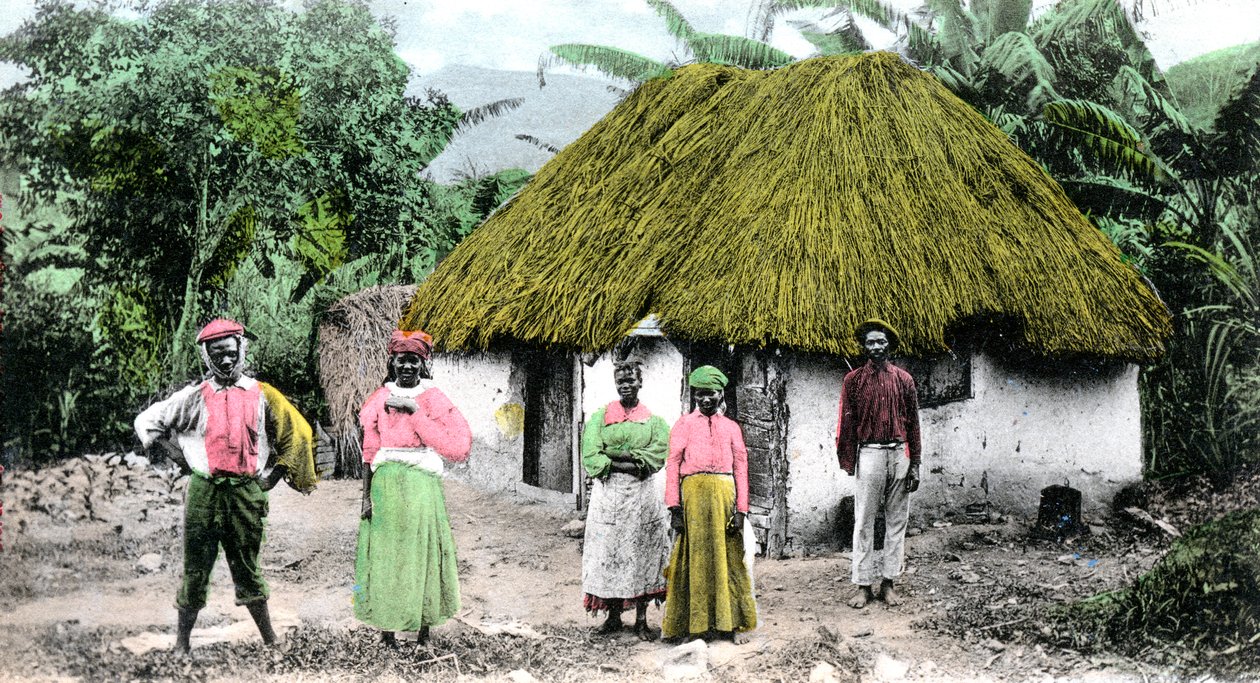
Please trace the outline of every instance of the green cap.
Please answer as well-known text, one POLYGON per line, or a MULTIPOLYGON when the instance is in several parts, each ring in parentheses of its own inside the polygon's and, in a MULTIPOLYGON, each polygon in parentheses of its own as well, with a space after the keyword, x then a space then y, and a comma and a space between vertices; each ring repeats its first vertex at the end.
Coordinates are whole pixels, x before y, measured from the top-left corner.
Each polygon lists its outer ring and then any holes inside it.
POLYGON ((721 390, 725 388, 729 381, 727 377, 716 367, 709 365, 705 365, 697 368, 691 372, 688 378, 689 385, 694 388, 701 389, 721 390))

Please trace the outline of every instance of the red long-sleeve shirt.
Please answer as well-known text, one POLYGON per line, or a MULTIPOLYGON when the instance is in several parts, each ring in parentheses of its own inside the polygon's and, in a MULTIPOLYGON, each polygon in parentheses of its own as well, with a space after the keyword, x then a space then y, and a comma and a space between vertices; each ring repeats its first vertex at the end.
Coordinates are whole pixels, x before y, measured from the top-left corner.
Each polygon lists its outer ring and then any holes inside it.
POLYGON ((749 506, 747 451, 739 424, 719 413, 708 418, 698 409, 679 418, 670 432, 669 453, 666 463, 666 484, 665 499, 667 508, 681 505, 680 495, 681 479, 687 475, 701 473, 732 474, 734 478, 737 511, 747 513, 749 506))
POLYGON ((912 376, 904 370, 886 362, 880 366, 869 360, 865 365, 847 374, 843 380, 840 405, 837 450, 840 466, 848 473, 853 474, 859 444, 864 443, 905 442, 910 460, 919 460, 921 453, 921 444, 916 386, 912 376))

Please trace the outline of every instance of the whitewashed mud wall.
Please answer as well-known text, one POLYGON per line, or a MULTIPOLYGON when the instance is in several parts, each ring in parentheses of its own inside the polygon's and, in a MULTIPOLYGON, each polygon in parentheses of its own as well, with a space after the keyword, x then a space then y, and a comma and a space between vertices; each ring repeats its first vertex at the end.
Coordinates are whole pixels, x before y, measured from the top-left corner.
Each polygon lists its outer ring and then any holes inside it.
MULTIPOLYGON (((1141 477, 1141 440, 1136 365, 1122 365, 1101 373, 1086 369, 1071 369, 1061 377, 1037 377, 997 364, 990 356, 975 354, 972 359, 972 398, 922 410, 923 484, 911 501, 911 516, 919 520, 985 500, 1001 511, 1034 519, 1042 487, 1064 483, 1081 490, 1087 515, 1109 505, 1118 488, 1141 477)), ((796 355, 791 360, 787 397, 790 413, 787 449, 790 469, 788 486, 789 534, 793 548, 834 543, 836 515, 841 498, 852 494, 852 479, 838 468, 834 447, 841 377, 848 369, 841 359, 796 355)))
POLYGON ((523 442, 524 407, 521 401, 521 379, 512 375, 511 353, 506 352, 464 354, 436 354, 432 369, 435 382, 467 419, 473 436, 471 454, 466 464, 448 465, 448 474, 486 490, 512 490, 521 479, 523 442))
MULTIPOLYGON (((639 395, 640 399, 653 413, 662 417, 671 427, 681 414, 683 399, 683 357, 671 343, 659 338, 640 339, 630 359, 640 361, 643 377, 643 385, 639 395)), ((619 398, 615 386, 613 376, 614 363, 610 351, 600 355, 592 366, 582 366, 582 412, 584 424, 596 410, 619 398)))
POLYGON ((788 486, 787 495, 789 552, 800 552, 805 545, 829 545, 835 542, 836 515, 841 498, 853 494, 852 479, 840 469, 835 452, 835 439, 841 381, 848 368, 840 357, 792 354, 785 357, 787 368, 786 398, 789 412, 786 450, 788 462, 788 486))
MULTIPOLYGON (((511 352, 501 351, 488 353, 438 354, 433 363, 434 380, 468 420, 473 436, 472 452, 467 464, 448 466, 448 473, 484 490, 515 491, 521 481, 524 438, 523 371, 513 367, 511 352)), ((683 358, 673 345, 662 339, 642 339, 631 358, 641 361, 644 383, 639 399, 671 426, 681 414, 683 358)), ((580 401, 582 427, 595 410, 618 398, 613 381, 613 362, 611 353, 604 353, 591 366, 579 365, 581 396, 575 399, 580 401)))
POLYGON ((991 355, 973 355, 972 375, 973 399, 923 411, 925 487, 918 493, 920 507, 952 507, 987 500, 1002 510, 1035 517, 1041 489, 1052 484, 1065 484, 1081 490, 1085 511, 1095 513, 1108 506, 1119 488, 1142 477, 1140 413, 1137 366, 1116 364, 1102 371, 1065 363, 1055 376, 1037 376, 997 362, 991 355))
MULTIPOLYGON (((912 517, 920 521, 974 502, 989 501, 998 511, 1034 518, 1041 488, 1053 484, 1067 484, 1081 490, 1087 516, 1108 505, 1118 488, 1141 477, 1141 440, 1136 365, 1120 365, 1103 372, 1065 366, 1066 373, 1053 377, 1032 375, 998 363, 985 354, 975 354, 971 366, 972 398, 921 410, 924 483, 912 499, 912 517)), ((852 494, 852 479, 838 468, 834 447, 841 377, 849 369, 842 359, 818 355, 784 354, 787 371, 788 552, 835 543, 836 516, 841 498, 852 494)), ((449 468, 450 474, 486 490, 514 490, 521 479, 524 413, 521 372, 514 373, 509 352, 441 355, 434 362, 435 381, 468 419, 474 439, 470 462, 449 468)), ((643 362, 644 385, 639 398, 672 426, 683 410, 683 356, 664 339, 643 339, 633 356, 643 362)), ((611 353, 604 353, 591 365, 578 366, 582 426, 595 410, 616 399, 611 353)))

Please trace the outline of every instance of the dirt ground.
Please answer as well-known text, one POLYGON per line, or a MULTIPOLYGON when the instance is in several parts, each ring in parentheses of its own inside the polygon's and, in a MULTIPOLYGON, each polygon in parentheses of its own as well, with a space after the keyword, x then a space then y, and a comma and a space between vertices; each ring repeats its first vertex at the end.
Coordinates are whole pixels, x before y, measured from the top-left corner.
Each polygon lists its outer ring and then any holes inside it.
MULTIPOLYGON (((1072 542, 1029 541, 1027 520, 935 519, 908 539, 907 604, 891 609, 879 603, 858 612, 843 604, 851 594, 848 554, 838 550, 781 560, 758 558, 754 570, 760 625, 746 645, 724 643, 678 648, 621 635, 607 640, 589 635, 596 621, 582 611, 580 540, 561 531, 577 513, 510 495, 488 495, 448 478, 447 502, 459 551, 463 610, 423 647, 404 642, 396 652, 378 645, 376 634, 352 618, 353 558, 361 490, 358 481, 326 481, 309 497, 279 486, 273 494, 263 562, 272 591, 272 617, 287 634, 281 651, 264 650, 244 608, 233 605, 231 581, 222 559, 215 571, 210 602, 199 618, 191 661, 167 653, 175 619, 173 600, 181 576, 180 531, 183 480, 139 461, 130 465, 117 457, 80 459, 55 468, 5 474, 0 604, 4 627, 0 631, 0 680, 196 679, 207 680, 658 680, 694 674, 712 680, 826 680, 1178 680, 1211 670, 1211 653, 1162 651, 1132 658, 1066 648, 1039 616, 1054 605, 1127 585, 1156 561, 1168 545, 1167 533, 1122 519, 1093 520, 1093 533, 1072 542)), ((1258 505, 1255 475, 1226 502, 1190 495, 1196 507, 1171 503, 1158 496, 1144 504, 1156 516, 1180 525, 1211 516, 1215 508, 1258 505)), ((1250 678, 1237 670, 1224 678, 1250 678)), ((660 609, 648 613, 659 624, 660 609)))

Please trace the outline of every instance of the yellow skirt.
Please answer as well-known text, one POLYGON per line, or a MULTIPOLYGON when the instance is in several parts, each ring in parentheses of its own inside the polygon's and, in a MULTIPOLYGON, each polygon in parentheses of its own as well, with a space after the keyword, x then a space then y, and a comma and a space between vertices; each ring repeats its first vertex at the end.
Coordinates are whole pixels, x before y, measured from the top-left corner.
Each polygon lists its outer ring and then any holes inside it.
POLYGON ((665 637, 677 637, 708 632, 742 632, 756 628, 756 608, 752 593, 750 576, 744 561, 744 540, 742 532, 728 536, 726 526, 735 509, 734 481, 730 475, 696 474, 683 478, 681 491, 686 530, 676 539, 666 572, 667 590, 662 630, 665 637))

